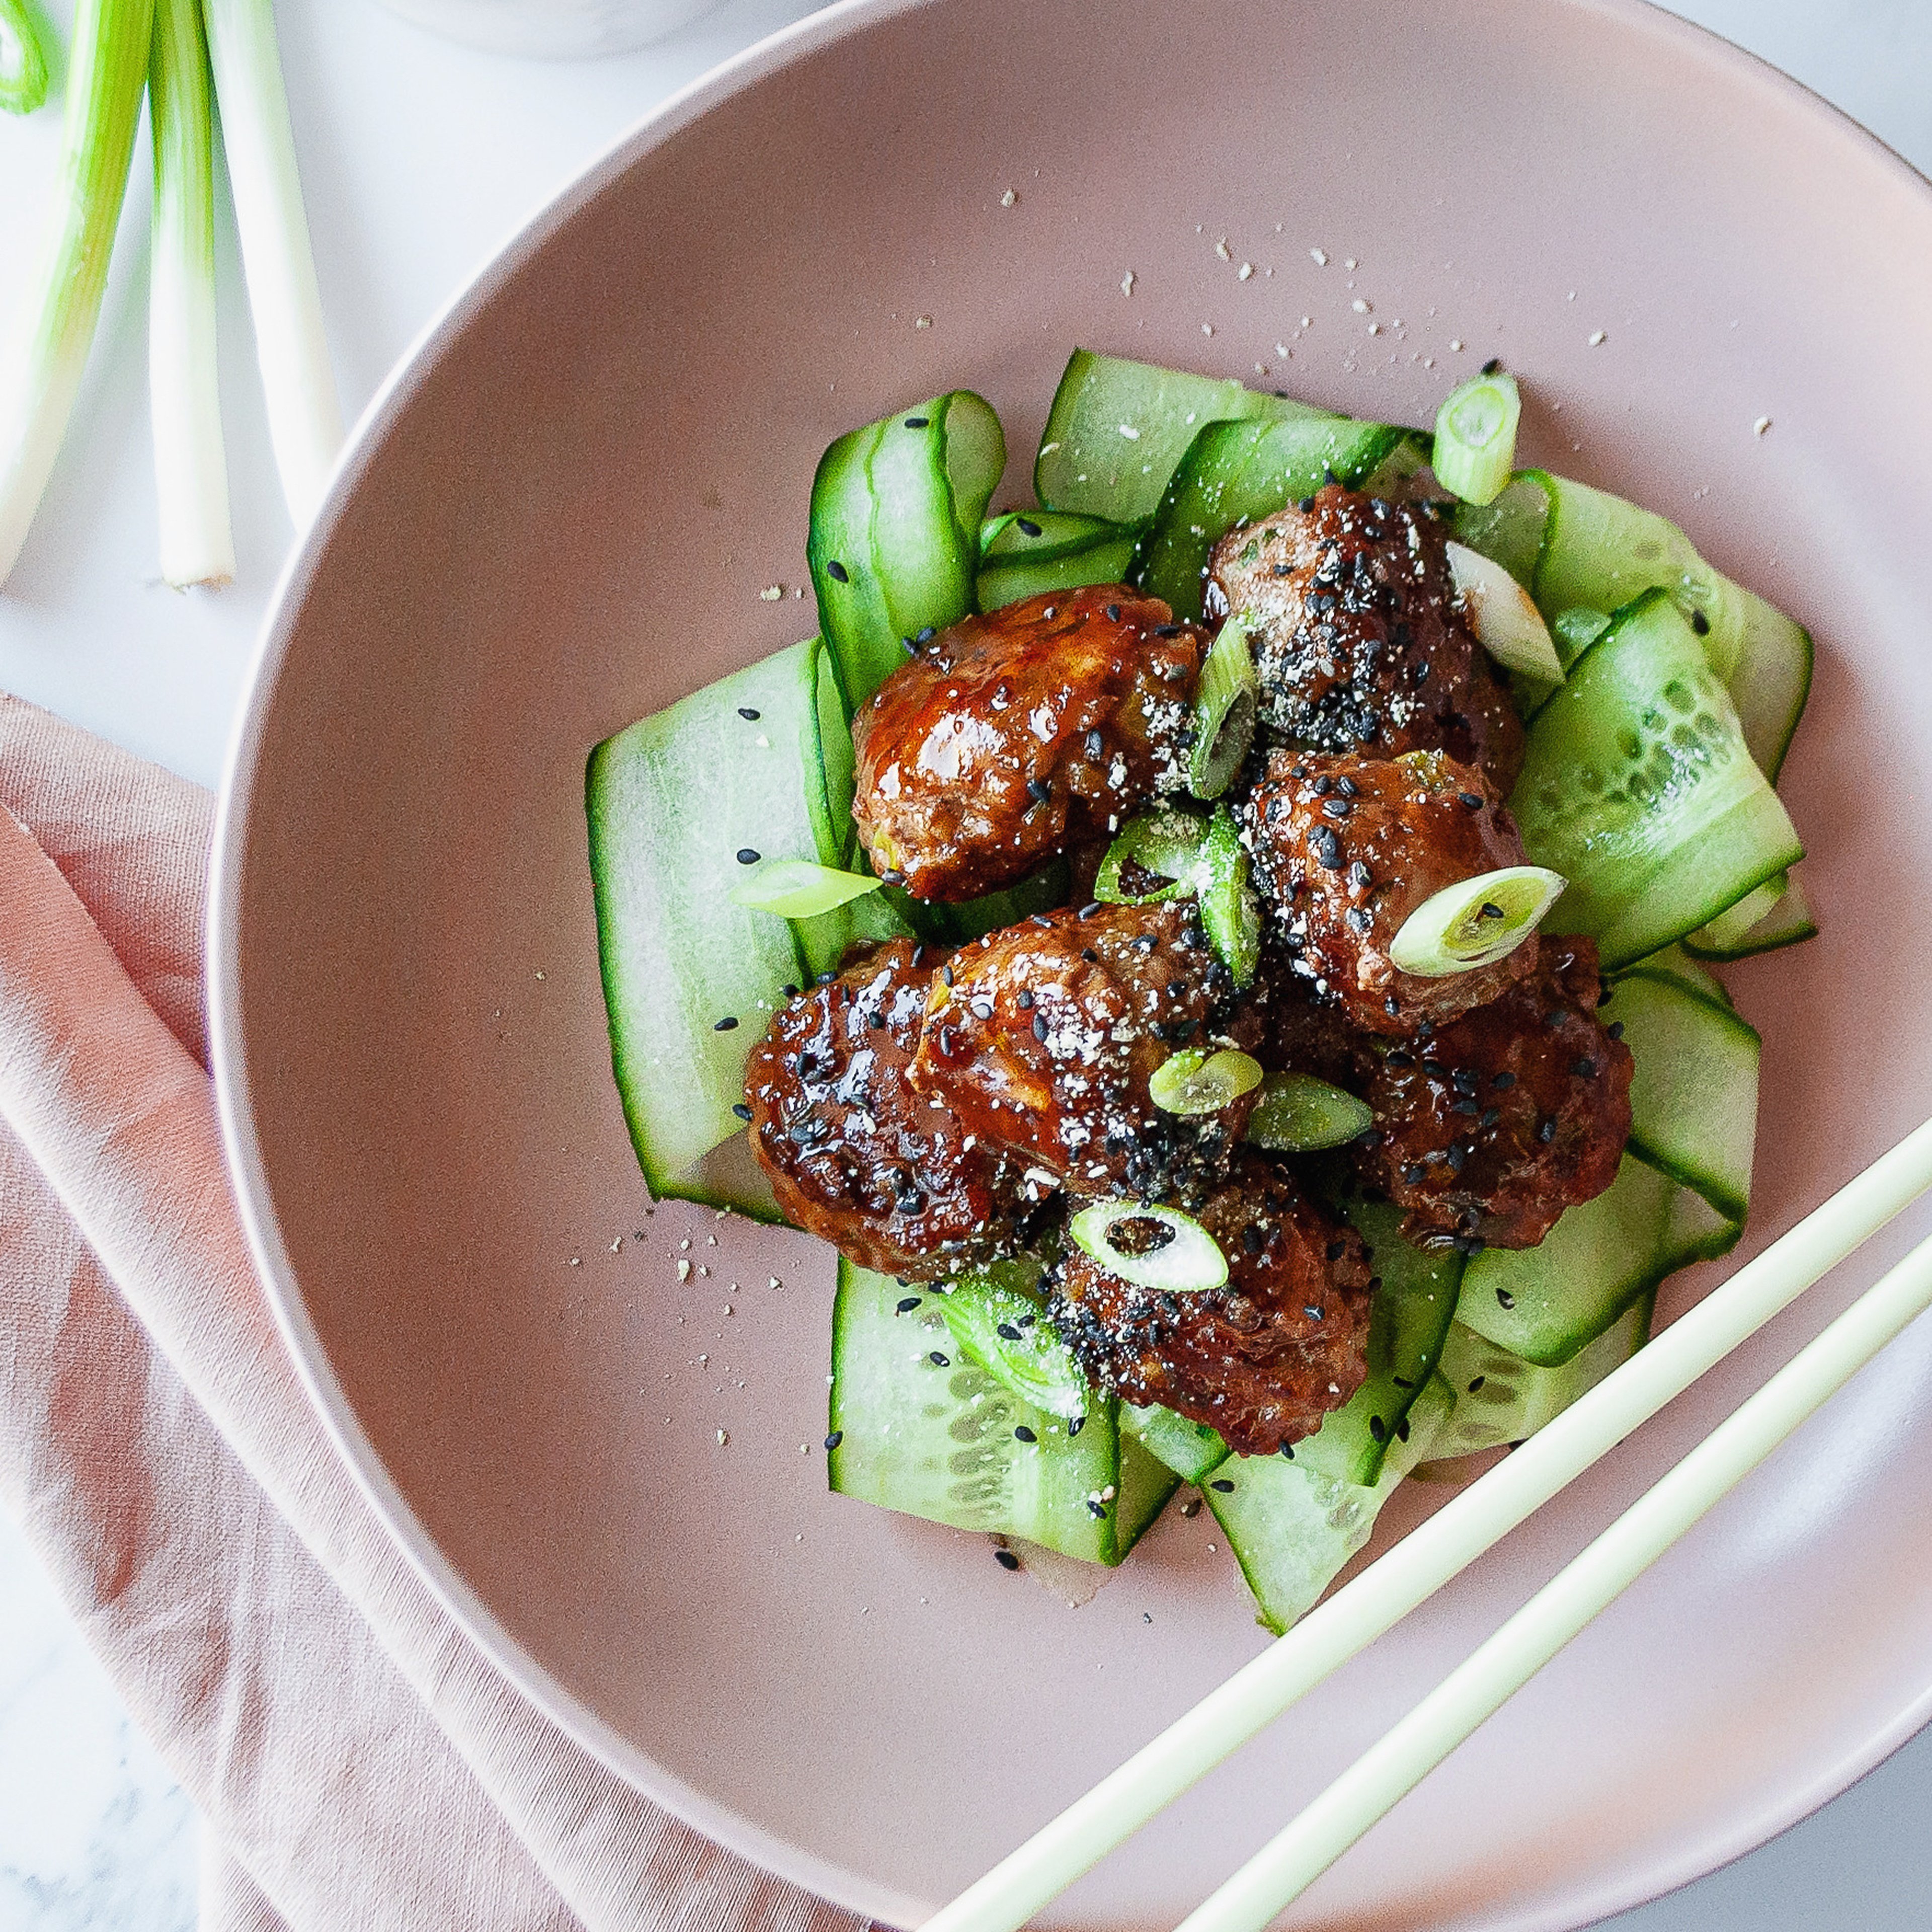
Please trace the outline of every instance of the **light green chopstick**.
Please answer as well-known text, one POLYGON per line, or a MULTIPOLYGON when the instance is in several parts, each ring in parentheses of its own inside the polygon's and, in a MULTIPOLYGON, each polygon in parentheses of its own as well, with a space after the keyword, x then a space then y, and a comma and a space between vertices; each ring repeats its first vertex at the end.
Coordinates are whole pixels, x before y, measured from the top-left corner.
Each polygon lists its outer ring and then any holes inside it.
POLYGON ((1932 1238, 1920 1244, 1676 1466, 1177 1928, 1178 1932, 1261 1932, 1266 1925, 1857 1372, 1932 1304, 1932 1238))
POLYGON ((1016 1932, 1038 1910, 1294 1702, 1438 1589, 1863 1243, 1932 1184, 1932 1121, 1922 1125, 1516 1450, 1460 1493, 925 1924, 921 1932, 1016 1932))

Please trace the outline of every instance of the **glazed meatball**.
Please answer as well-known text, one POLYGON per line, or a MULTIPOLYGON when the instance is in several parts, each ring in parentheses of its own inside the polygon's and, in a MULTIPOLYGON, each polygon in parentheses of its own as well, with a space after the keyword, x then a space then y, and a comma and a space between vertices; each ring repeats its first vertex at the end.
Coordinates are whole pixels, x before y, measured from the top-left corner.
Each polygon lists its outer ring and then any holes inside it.
POLYGON ((881 873, 900 874, 916 897, 951 902, 970 898, 1018 881, 1070 845, 1103 842, 1154 791, 1178 787, 1204 641, 1193 627, 1174 625, 1168 605, 1116 584, 1046 593, 964 621, 938 635, 890 676, 860 710, 853 728, 858 767, 854 814, 864 847, 881 873))
POLYGON ((925 1094, 944 1104, 982 1148, 1000 1147, 1024 1160, 1028 1172, 1079 1194, 1125 1190, 1145 1198, 1172 1185, 1177 1176, 1225 1166, 1253 1107, 1251 1094, 1218 1114, 1182 1118, 1162 1112, 1149 1097, 1152 1073, 1176 1049, 1237 1043, 1217 1025, 1232 992, 1229 976, 1211 951, 1190 902, 1147 906, 1105 905, 1040 915, 961 949, 935 980, 911 1080, 925 1094))
POLYGON ((1358 1143, 1355 1160, 1363 1178, 1407 1210, 1403 1231, 1410 1238, 1437 1245, 1523 1248, 1540 1241, 1565 1208, 1592 1199, 1614 1180, 1630 1126, 1631 1053, 1596 1016, 1601 989, 1594 943, 1585 938, 1544 937, 1538 970, 1498 1000, 1384 1057, 1367 1093, 1382 1136, 1378 1144, 1358 1143))
POLYGON ((1050 1315, 1088 1378, 1138 1404, 1158 1402, 1216 1428, 1238 1453, 1270 1454, 1315 1431, 1328 1412, 1348 1401, 1364 1376, 1371 1279, 1361 1238, 1303 1198, 1285 1169, 1251 1155, 1193 1210, 1227 1256, 1229 1276, 1222 1288, 1195 1293, 1160 1293, 1130 1285, 1071 1246, 1051 1279, 1050 1315))
POLYGON ((1322 998, 1312 979, 1298 969, 1295 957, 1270 934, 1264 940, 1256 984, 1250 996, 1257 1044, 1251 1050, 1266 1070, 1304 1072, 1359 1095, 1378 1063, 1374 1040, 1348 1023, 1334 1004, 1322 998))
POLYGON ((1424 507, 1372 498, 1332 485, 1265 520, 1229 532, 1212 553, 1208 592, 1210 612, 1238 611, 1248 620, 1261 687, 1263 722, 1273 734, 1315 751, 1394 757, 1406 751, 1434 748, 1484 770, 1498 794, 1507 794, 1522 767, 1524 731, 1505 688, 1462 616, 1452 592, 1442 526, 1424 507))
POLYGON ((1027 1190, 1018 1166, 991 1145, 976 1145, 953 1118, 914 1090, 907 1076, 919 1041, 934 964, 908 940, 886 944, 828 982, 806 990, 777 1014, 747 1066, 751 1143, 789 1220, 834 1244, 850 1260, 885 1273, 928 1280, 1017 1250, 1040 1189, 1027 1190))
POLYGON ((1276 751, 1243 808, 1244 833, 1276 942, 1354 1027, 1372 1034, 1408 1035, 1424 1021, 1438 1024, 1496 997, 1535 966, 1537 940, 1533 933, 1503 960, 1466 972, 1430 978, 1400 971, 1387 950, 1408 916, 1436 892, 1456 881, 1525 861, 1515 823, 1481 774, 1438 753, 1411 753, 1394 760, 1276 751))

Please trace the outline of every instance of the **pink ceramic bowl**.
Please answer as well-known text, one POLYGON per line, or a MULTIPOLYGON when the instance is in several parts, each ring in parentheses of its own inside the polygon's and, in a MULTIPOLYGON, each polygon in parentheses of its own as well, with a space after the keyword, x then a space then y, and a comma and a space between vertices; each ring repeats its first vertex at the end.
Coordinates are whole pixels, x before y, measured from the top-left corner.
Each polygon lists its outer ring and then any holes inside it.
MULTIPOLYGON (((1922 547, 1932 522, 1932 194, 1878 144, 1773 71, 1628 1, 854 0, 770 40, 671 102, 538 220, 434 331, 372 410, 271 621, 224 800, 212 977, 219 1082, 245 1210, 292 1350, 374 1504, 452 1610, 529 1695, 646 1792, 749 1856, 888 1922, 915 1922, 1263 1642, 1210 1516, 1170 1517, 1084 1608, 993 1564, 983 1543, 827 1496, 822 1465, 831 1256, 811 1240, 648 1204, 622 1126, 605 1049, 580 801, 586 751, 625 722, 811 628, 802 550, 812 466, 835 433, 956 384, 983 391, 1005 413, 1016 499, 1055 376, 1074 344, 1238 375, 1358 412, 1426 422, 1454 376, 1496 353, 1526 379, 1528 452, 1679 518, 1708 556, 1816 628, 1820 670, 1786 781, 1825 937, 1733 976, 1766 1040, 1756 1244, 1914 1124, 1932 1091, 1932 824, 1922 547)), ((1932 1572, 1922 1537, 1932 1334, 1910 1336, 1377 1830, 1302 1903, 1294 1923, 1334 1928, 1572 1928, 1708 1870, 1838 1791, 1932 1711, 1932 1572)), ((1044 1922, 1115 1932, 1168 1926, 1877 1269, 1878 1256, 1826 1287, 1070 1894, 1044 1922)))

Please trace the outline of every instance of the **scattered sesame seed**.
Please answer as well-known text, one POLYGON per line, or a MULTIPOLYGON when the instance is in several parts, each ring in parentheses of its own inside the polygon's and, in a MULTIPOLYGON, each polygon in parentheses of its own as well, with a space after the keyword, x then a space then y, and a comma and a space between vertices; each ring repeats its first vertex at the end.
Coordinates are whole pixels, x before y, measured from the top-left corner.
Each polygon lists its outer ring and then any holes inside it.
POLYGON ((1017 1571, 1021 1568, 1019 1558, 1009 1549, 1000 1548, 994 1550, 995 1559, 1003 1568, 1010 1571, 1017 1571))
POLYGON ((1588 338, 1588 345, 1593 347, 1602 345, 1606 340, 1606 332, 1600 329, 1593 332, 1588 338))
POLYGON ((949 1358, 939 1350, 935 1349, 928 1352, 928 1359, 933 1366, 941 1368, 949 1367, 950 1364, 949 1358))
POLYGON ((1760 437, 1766 435, 1772 425, 1772 420, 1768 415, 1756 418, 1752 425, 1754 435, 1760 437))
POLYGON ((1011 208, 1016 205, 1018 198, 1016 190, 1009 187, 1001 195, 1000 205, 1004 208, 1011 208))
POLYGON ((739 1019, 734 1016, 727 1016, 714 1023, 714 1031, 727 1032, 736 1029, 740 1024, 739 1019))
POLYGON ((923 416, 914 416, 904 418, 904 426, 910 430, 917 430, 924 429, 930 426, 930 419, 923 416))
POLYGON ((716 1442, 718 1446, 724 1446, 728 1444, 729 1438, 728 1432, 721 1427, 716 1432, 716 1442))
POLYGON ((1037 1442, 1036 1433, 1026 1424, 1016 1425, 1013 1431, 1014 1437, 1022 1442, 1030 1444, 1037 1442))
POLYGON ((740 1102, 734 1104, 731 1111, 734 1116, 748 1124, 752 1118, 752 1111, 748 1104, 740 1102))
POLYGON ((1134 272, 1129 270, 1124 274, 1120 286, 1124 296, 1131 296, 1136 278, 1134 272))
POLYGON ((836 1430, 828 1434, 824 1439, 824 1448, 829 1452, 836 1449, 843 1440, 843 1430, 836 1430))
POLYGON ((1244 261, 1238 271, 1238 280, 1244 283, 1252 277, 1254 272, 1252 263, 1244 261))
POLYGON ((1355 314, 1366 314, 1370 313, 1370 305, 1366 300, 1358 297, 1351 303, 1352 308, 1355 314))
POLYGON ((782 600, 784 594, 783 584, 772 584, 762 590, 759 594, 761 601, 775 602, 782 600))
POLYGON ((1210 1481, 1209 1486, 1218 1493, 1233 1493, 1235 1486, 1232 1480, 1223 1478, 1217 1478, 1210 1481))
POLYGON ((1454 352, 1461 352, 1464 346, 1461 339, 1452 339, 1449 345, 1450 350, 1454 352))
POLYGON ((1496 1289, 1496 1298, 1501 1307, 1506 1311, 1513 1310, 1515 1305, 1515 1298, 1506 1289, 1499 1286, 1496 1289))

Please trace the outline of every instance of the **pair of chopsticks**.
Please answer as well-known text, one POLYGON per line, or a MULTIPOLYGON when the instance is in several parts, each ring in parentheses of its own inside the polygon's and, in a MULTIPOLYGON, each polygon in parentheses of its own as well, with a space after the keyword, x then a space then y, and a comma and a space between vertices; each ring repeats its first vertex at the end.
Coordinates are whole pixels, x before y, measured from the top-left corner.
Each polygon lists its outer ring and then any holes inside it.
MULTIPOLYGON (((1016 1932, 1039 1910, 1321 1682, 1457 1574, 1932 1186, 1932 1122, 1928 1120, 1304 1618, 924 1924, 921 1932, 1016 1932)), ((1918 1246, 1672 1470, 1191 1916, 1178 1932, 1258 1932, 1932 1302, 1932 1239, 1918 1246)))

